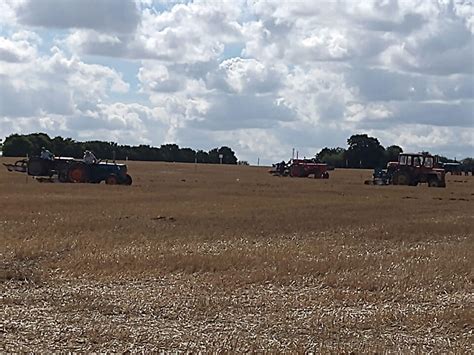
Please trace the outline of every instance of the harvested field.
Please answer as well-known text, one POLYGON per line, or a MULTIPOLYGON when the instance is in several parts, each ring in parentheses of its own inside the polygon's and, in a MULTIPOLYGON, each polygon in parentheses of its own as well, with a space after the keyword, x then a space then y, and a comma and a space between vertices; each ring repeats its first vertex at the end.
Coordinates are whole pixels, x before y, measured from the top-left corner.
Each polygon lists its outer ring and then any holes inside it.
POLYGON ((297 179, 273 177, 257 167, 129 162, 129 170, 134 179, 132 187, 85 184, 41 184, 0 168, 0 227, 1 351, 138 351, 142 350, 223 351, 426 352, 472 352, 474 329, 473 263, 474 257, 474 177, 448 176, 447 189, 399 186, 369 186, 362 183, 372 175, 370 171, 339 170, 332 172, 329 180, 297 179))

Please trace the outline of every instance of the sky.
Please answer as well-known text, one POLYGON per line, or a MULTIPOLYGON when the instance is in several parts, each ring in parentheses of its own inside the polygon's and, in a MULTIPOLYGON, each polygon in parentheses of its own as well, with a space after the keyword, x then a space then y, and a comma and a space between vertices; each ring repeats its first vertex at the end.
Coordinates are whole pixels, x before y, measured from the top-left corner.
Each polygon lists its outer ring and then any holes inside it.
POLYGON ((364 133, 377 137, 384 146, 399 145, 406 151, 427 151, 459 159, 474 155, 474 6, 472 0, 313 0, 285 1, 279 0, 185 1, 131 0, 0 0, 0 139, 14 133, 42 132, 80 140, 104 140, 133 145, 175 143, 183 147, 206 150, 225 145, 233 149, 239 159, 266 164, 291 157, 292 147, 302 156, 313 157, 322 147, 345 147, 351 134, 364 133))

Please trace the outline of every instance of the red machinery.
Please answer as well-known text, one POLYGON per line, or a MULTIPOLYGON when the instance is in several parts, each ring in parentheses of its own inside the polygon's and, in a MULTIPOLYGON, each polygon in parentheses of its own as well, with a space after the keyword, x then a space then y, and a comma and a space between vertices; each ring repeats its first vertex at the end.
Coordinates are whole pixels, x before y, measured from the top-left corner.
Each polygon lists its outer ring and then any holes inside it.
POLYGON ((330 177, 328 172, 329 168, 327 164, 322 163, 318 163, 313 160, 307 159, 292 159, 287 163, 283 162, 279 163, 273 165, 274 168, 269 172, 275 175, 280 176, 303 177, 308 177, 311 175, 315 178, 321 178, 326 179, 330 177))
POLYGON ((395 185, 405 185, 416 186, 421 183, 427 183, 429 187, 446 187, 445 170, 440 168, 436 157, 426 153, 408 154, 410 153, 401 153, 398 158, 398 162, 389 162, 387 165, 387 169, 375 169, 373 176, 373 180, 367 180, 365 184, 386 185, 392 184, 395 185))

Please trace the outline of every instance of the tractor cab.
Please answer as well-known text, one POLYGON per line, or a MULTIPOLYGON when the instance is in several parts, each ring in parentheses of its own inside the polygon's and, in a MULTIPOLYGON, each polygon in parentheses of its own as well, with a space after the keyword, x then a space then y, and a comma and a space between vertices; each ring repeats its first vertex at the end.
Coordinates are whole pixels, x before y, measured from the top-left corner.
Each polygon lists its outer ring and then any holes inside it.
POLYGON ((401 166, 411 166, 417 168, 425 168, 430 169, 434 168, 435 164, 435 159, 434 157, 430 155, 416 154, 400 154, 399 156, 398 165, 401 166))

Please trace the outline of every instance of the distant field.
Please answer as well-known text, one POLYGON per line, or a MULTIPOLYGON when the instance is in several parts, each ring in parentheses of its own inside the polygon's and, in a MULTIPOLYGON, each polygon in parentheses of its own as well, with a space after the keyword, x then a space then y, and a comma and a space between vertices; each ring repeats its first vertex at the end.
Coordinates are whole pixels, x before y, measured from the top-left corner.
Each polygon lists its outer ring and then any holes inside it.
MULTIPOLYGON (((422 352, 472 352, 474 329, 474 267, 474 177, 448 176, 447 188, 363 185, 363 181, 371 176, 371 171, 345 170, 333 171, 329 180, 299 179, 273 177, 258 167, 129 162, 129 171, 135 181, 132 187, 85 184, 57 184, 39 183, 17 173, 9 173, 0 165, 0 229, 1 351, 98 351, 181 350, 369 352, 377 351, 422 352)), ((12 160, 0 157, 0 163, 12 160)))

